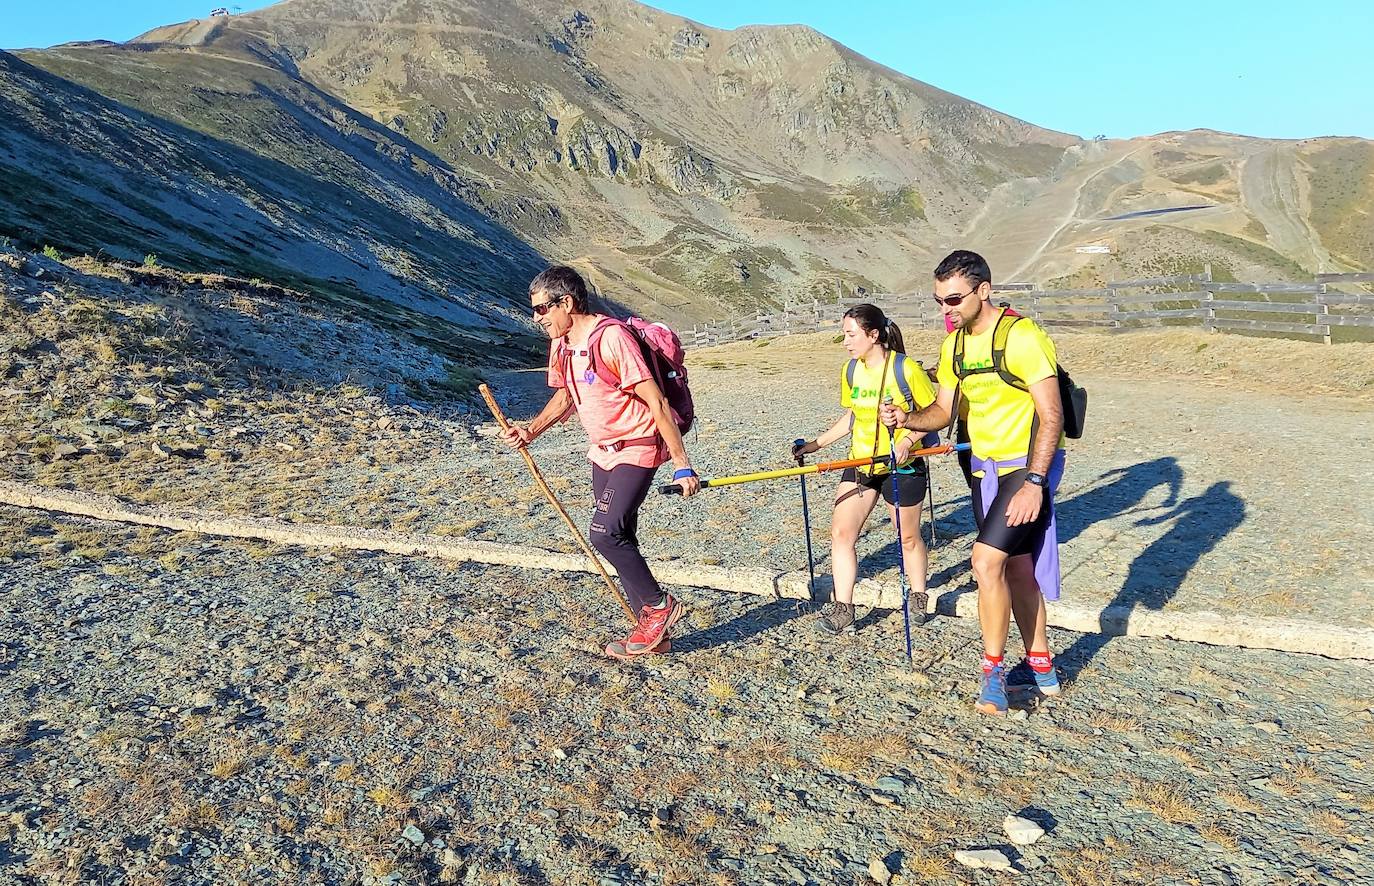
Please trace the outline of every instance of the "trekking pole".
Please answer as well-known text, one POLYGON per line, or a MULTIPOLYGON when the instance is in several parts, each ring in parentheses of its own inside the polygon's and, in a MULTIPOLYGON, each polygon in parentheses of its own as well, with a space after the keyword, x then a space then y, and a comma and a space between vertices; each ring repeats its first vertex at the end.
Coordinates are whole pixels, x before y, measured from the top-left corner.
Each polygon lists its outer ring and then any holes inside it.
MULTIPOLYGON (((900 512, 901 507, 895 448, 895 428, 888 427, 889 436, 890 470, 892 477, 894 520, 897 536, 899 556, 899 575, 903 610, 906 655, 909 668, 912 667, 912 646, 909 604, 909 586, 905 570, 905 559, 901 528, 900 512)), ((891 404, 890 397, 883 402, 891 404)))
MULTIPOLYGON (((568 526, 574 538, 600 574, 610 592, 615 598, 632 622, 637 623, 637 618, 605 569, 601 562, 543 477, 526 446, 519 449, 534 479, 546 497, 568 526)), ((480 384, 479 390, 502 431, 507 432, 511 426, 496 401, 489 387, 485 384, 480 384)))
MULTIPOLYGON (((851 467, 865 467, 890 461, 888 456, 878 456, 819 463, 798 467, 700 480, 701 489, 714 488, 751 482, 785 478, 835 471, 851 467)), ((969 444, 943 444, 938 446, 912 451, 912 457, 921 457, 941 455, 969 448, 969 444)), ((659 486, 659 493, 666 495, 681 494, 681 486, 673 484, 659 486)))
POLYGON ((933 550, 936 545, 937 541, 937 527, 935 515, 935 504, 933 490, 933 472, 927 471, 927 487, 930 518, 930 545, 933 550))
MULTIPOLYGON (((815 573, 807 493, 806 474, 799 475, 806 539, 806 543, 809 577, 809 589, 811 597, 815 600, 815 573)), ((798 467, 803 466, 805 455, 797 455, 798 467)), ((794 446, 800 446, 806 443, 805 439, 799 438, 794 441, 794 446)))

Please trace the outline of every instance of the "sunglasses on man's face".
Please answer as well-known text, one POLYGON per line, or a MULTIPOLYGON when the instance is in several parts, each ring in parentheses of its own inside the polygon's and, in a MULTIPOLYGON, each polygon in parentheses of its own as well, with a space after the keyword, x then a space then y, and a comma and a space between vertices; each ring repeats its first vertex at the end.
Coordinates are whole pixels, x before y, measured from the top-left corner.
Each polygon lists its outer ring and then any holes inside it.
POLYGON ((971 297, 975 294, 976 290, 963 294, 958 294, 942 298, 938 295, 933 295, 934 300, 941 305, 953 307, 958 305, 965 299, 971 297))
POLYGON ((561 302, 563 298, 557 298, 537 304, 531 306, 534 315, 543 317, 552 308, 561 302))

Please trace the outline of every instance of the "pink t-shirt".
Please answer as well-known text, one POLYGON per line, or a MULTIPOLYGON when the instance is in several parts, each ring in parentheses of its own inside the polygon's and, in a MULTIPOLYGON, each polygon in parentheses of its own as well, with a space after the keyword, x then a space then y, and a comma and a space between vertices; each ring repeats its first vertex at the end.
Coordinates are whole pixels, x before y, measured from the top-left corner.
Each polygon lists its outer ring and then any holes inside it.
POLYGON ((548 368, 548 385, 554 389, 569 387, 560 358, 563 346, 567 345, 571 392, 578 416, 592 443, 588 451, 588 459, 606 471, 624 463, 654 469, 670 459, 666 446, 660 437, 657 444, 627 446, 612 452, 601 447, 617 442, 657 436, 657 429, 652 414, 645 403, 630 392, 634 386, 652 377, 638 344, 622 326, 604 329, 599 341, 600 360, 618 379, 618 385, 614 380, 600 378, 591 372, 591 361, 586 341, 571 345, 564 339, 551 340, 548 368))

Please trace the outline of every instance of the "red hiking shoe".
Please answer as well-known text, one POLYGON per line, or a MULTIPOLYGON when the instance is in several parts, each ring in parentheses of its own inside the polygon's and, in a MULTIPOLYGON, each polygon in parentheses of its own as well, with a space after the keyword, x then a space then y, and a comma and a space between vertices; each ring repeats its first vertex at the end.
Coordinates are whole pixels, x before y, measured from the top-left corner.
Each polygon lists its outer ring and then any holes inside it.
POLYGON ((665 593, 666 605, 661 608, 644 607, 641 611, 638 623, 625 642, 626 651, 632 655, 646 654, 659 644, 685 611, 680 601, 665 593))
MULTIPOLYGON (((619 660, 629 660, 636 657, 628 652, 626 648, 626 641, 619 640, 609 643, 604 650, 604 654, 611 658, 619 660)), ((659 643, 646 654, 665 654, 671 651, 671 639, 665 637, 659 643)))

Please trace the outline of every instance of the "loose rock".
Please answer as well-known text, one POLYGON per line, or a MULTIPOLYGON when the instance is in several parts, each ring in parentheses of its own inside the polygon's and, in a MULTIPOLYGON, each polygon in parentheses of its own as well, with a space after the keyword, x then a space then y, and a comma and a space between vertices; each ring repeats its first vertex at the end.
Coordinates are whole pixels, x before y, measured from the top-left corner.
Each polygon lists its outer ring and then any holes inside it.
POLYGON ((1019 845, 1032 845, 1045 834, 1044 829, 1036 822, 1010 813, 1004 820, 1003 827, 1012 843, 1019 845))
POLYGON ((974 869, 1012 870, 1011 861, 999 850, 988 848, 972 850, 960 850, 955 852, 954 857, 956 862, 966 867, 974 869))

